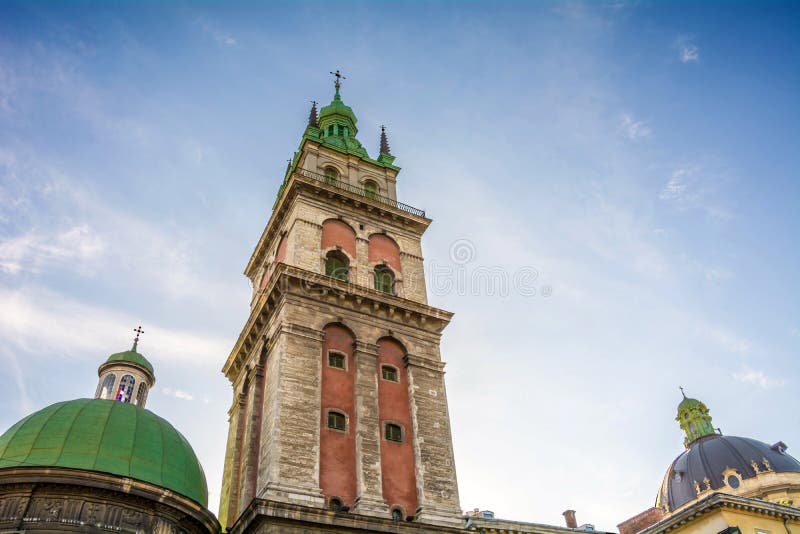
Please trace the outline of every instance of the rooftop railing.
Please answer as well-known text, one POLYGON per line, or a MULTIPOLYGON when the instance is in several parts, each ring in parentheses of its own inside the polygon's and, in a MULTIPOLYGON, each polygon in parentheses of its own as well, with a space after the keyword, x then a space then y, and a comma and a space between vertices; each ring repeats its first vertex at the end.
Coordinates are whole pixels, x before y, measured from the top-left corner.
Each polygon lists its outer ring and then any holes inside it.
POLYGON ((372 191, 368 191, 361 187, 352 185, 335 178, 318 173, 305 169, 296 169, 294 172, 299 175, 361 196, 365 198, 421 217, 425 217, 425 211, 397 201, 393 199, 380 195, 372 191))

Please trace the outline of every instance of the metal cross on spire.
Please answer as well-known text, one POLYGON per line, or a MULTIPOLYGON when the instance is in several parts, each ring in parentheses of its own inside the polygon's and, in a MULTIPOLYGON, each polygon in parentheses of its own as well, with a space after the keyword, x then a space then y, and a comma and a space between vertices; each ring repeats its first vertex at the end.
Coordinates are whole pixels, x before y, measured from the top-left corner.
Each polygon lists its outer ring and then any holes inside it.
POLYGON ((685 391, 684 393, 684 388, 681 386, 679 386, 679 388, 684 398, 686 398, 685 391))
POLYGON ((134 341, 133 350, 135 351, 137 347, 140 335, 144 333, 144 331, 141 326, 141 325, 134 329, 134 331, 136 334, 134 341))
POLYGON ((346 77, 342 75, 338 69, 335 72, 331 71, 330 74, 334 76, 336 79, 334 84, 336 89, 338 90, 340 88, 342 79, 346 79, 346 77))

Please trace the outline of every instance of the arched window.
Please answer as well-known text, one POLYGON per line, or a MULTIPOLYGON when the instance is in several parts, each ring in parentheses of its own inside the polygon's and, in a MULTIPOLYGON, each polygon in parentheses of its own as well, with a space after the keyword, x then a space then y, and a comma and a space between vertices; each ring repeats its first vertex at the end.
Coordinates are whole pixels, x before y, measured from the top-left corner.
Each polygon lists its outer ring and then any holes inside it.
POLYGON ((374 272, 375 289, 388 294, 394 294, 394 284, 395 280, 393 271, 388 267, 384 265, 377 265, 374 272))
POLYGON ((348 281, 349 262, 348 258, 341 252, 337 250, 332 250, 327 254, 325 268, 325 275, 341 280, 348 281))
POLYGON ((377 194, 377 185, 373 180, 368 180, 364 182, 364 195, 368 198, 372 199, 376 198, 377 194))
POLYGON ((133 376, 128 374, 123 376, 120 381, 115 398, 118 401, 128 403, 130 402, 133 389, 135 384, 135 380, 133 376))
POLYGON ((107 399, 111 398, 114 384, 116 378, 114 373, 108 373, 103 380, 99 393, 97 397, 100 399, 107 399))
POLYGON ((395 521, 402 521, 403 519, 403 513, 401 509, 399 508, 393 508, 391 512, 392 519, 395 521))
POLYGON ((331 167, 326 167, 324 171, 325 182, 329 184, 333 184, 335 185, 339 178, 339 173, 335 168, 331 167))
POLYGON ((342 501, 338 498, 331 498, 329 502, 329 508, 331 511, 338 512, 342 510, 342 505, 343 507, 342 501))
POLYGON ((327 427, 335 430, 346 431, 346 416, 342 413, 334 411, 329 411, 327 419, 327 427))
POLYGON ((141 382, 138 388, 136 398, 134 402, 137 406, 143 407, 146 401, 148 390, 146 382, 141 382))
POLYGON ((391 423, 387 423, 385 426, 385 439, 389 441, 399 442, 403 441, 402 429, 399 425, 391 423))

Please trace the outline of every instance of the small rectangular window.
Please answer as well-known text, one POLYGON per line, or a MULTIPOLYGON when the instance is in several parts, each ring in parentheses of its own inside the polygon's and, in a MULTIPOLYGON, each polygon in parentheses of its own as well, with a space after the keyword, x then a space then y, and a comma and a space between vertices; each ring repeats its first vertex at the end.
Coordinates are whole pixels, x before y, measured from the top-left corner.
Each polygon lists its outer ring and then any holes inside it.
POLYGON ((385 439, 391 441, 402 442, 402 430, 400 426, 392 423, 387 423, 385 429, 385 439))
POLYGON ((341 369, 345 369, 346 367, 345 359, 345 355, 340 353, 331 352, 328 356, 328 366, 341 369))
POLYGON ((398 373, 397 369, 391 366, 382 366, 381 370, 382 378, 386 380, 394 382, 398 382, 398 373))
POLYGON ((346 429, 346 417, 341 413, 332 411, 328 413, 327 424, 328 428, 343 431, 346 429))

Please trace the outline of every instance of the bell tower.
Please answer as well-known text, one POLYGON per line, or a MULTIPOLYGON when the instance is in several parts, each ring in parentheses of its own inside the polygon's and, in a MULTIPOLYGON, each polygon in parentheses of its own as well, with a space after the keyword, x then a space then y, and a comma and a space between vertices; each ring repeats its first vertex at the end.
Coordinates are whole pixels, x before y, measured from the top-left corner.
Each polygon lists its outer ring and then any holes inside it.
POLYGON ((318 111, 314 102, 299 148, 288 167, 269 220, 244 272, 253 286, 250 315, 222 370, 233 385, 219 522, 234 532, 248 531, 265 518, 301 514, 305 521, 327 521, 345 516, 365 521, 413 521, 435 526, 459 526, 461 518, 442 360, 439 352, 440 336, 453 314, 428 306, 420 238, 431 222, 423 211, 397 201, 396 184, 399 171, 382 127, 378 158, 372 159, 357 138, 357 117, 340 95, 342 77, 337 70, 333 100, 318 111))

